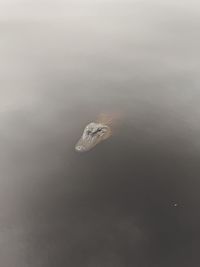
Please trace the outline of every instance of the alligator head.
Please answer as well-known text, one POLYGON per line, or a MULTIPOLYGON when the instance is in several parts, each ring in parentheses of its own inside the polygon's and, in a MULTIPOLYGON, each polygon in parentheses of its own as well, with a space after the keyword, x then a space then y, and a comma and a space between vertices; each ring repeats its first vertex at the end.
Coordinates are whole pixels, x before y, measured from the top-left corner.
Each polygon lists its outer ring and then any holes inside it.
POLYGON ((76 151, 80 152, 84 152, 88 151, 97 145, 97 144, 111 136, 111 130, 109 126, 99 123, 92 122, 86 126, 80 139, 76 145, 75 148, 76 151))

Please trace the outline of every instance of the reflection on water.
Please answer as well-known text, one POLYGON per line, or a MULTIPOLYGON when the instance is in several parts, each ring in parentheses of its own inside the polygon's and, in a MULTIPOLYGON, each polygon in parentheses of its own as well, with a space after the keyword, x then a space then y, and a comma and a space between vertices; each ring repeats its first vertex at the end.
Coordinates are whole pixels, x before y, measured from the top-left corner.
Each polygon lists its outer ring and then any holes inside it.
POLYGON ((199 99, 200 95, 199 86, 200 4, 196 1, 107 1, 40 1, 31 2, 10 0, 0 2, 0 22, 1 34, 0 53, 1 57, 0 122, 1 149, 0 156, 0 266, 5 267, 30 267, 59 266, 82 267, 167 266, 195 267, 200 265, 199 252, 199 185, 200 134, 199 117, 200 112, 199 99), (95 120, 101 112, 117 112, 122 115, 114 130, 113 136, 88 153, 80 154, 75 152, 74 147, 87 123, 95 120))

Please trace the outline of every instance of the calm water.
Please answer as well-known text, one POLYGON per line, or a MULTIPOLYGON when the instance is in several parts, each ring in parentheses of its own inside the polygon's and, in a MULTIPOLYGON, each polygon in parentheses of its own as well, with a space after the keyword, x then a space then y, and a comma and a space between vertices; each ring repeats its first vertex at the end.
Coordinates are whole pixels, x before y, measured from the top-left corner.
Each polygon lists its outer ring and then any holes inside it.
POLYGON ((173 1, 99 0, 49 1, 1 0, 0 5, 0 68, 1 72, 0 109, 0 267, 7 267, 196 267, 200 266, 199 248, 200 244, 200 167, 200 72, 200 4, 196 0, 173 1), (74 146, 80 136, 85 125, 96 118, 100 112, 119 112, 121 117, 115 128, 113 137, 86 154, 79 154, 74 151, 74 146))

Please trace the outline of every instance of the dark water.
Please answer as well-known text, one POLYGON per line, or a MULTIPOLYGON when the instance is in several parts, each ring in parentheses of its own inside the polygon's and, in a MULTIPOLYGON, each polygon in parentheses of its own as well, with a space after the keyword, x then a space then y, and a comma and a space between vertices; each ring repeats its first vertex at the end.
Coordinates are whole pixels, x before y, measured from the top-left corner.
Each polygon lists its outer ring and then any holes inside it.
POLYGON ((0 123, 0 267, 7 267, 133 267, 200 267, 199 249, 200 245, 200 123, 200 81, 199 77, 200 61, 200 6, 198 1, 99 1, 23 1, 5 0, 0 3, 0 30, 1 34, 0 51, 1 58, 0 123), (86 124, 95 119, 101 111, 116 112, 123 114, 116 127, 113 137, 86 154, 79 154, 74 151, 74 146, 86 124))

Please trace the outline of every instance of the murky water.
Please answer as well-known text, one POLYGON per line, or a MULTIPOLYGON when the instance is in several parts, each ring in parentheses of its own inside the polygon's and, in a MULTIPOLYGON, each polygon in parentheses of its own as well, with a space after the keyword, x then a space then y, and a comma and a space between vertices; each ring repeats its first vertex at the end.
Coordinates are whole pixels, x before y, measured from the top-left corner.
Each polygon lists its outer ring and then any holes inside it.
POLYGON ((200 4, 196 1, 135 1, 89 1, 28 1, 3 0, 0 4, 0 30, 1 34, 0 49, 1 61, 0 134, 1 146, 0 159, 0 266, 5 267, 67 267, 189 267, 200 266, 199 248, 200 200, 199 192, 200 186, 200 123, 200 81, 199 77, 200 61, 200 4), (84 155, 76 153, 74 147, 86 124, 96 119, 101 112, 116 112, 121 115, 115 126, 114 136, 84 155))

